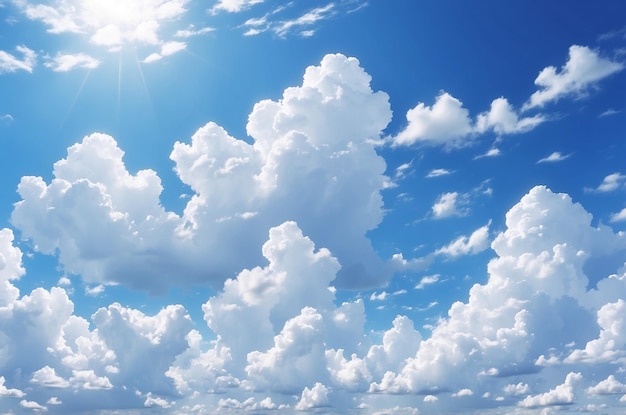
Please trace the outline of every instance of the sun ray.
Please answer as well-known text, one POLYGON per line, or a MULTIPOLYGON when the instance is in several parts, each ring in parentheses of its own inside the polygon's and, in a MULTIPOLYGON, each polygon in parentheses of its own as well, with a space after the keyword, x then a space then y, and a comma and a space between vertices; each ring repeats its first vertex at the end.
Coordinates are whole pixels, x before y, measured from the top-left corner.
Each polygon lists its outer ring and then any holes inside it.
POLYGON ((92 70, 93 69, 88 69, 86 72, 82 82, 70 105, 70 106, 61 124, 61 127, 65 126, 66 123, 73 111, 77 101, 79 97, 82 92, 92 70))

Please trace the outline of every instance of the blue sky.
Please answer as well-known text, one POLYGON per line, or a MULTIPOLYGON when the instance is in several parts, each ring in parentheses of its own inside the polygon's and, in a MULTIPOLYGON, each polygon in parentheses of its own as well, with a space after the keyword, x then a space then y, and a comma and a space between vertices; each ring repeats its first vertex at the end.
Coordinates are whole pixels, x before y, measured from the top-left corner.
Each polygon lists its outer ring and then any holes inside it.
POLYGON ((0 414, 60 413, 271 414, 619 414, 626 408, 626 170, 624 166, 626 122, 626 6, 621 2, 503 2, 340 0, 326 2, 269 0, 48 0, 0 0, 0 241, 0 414))

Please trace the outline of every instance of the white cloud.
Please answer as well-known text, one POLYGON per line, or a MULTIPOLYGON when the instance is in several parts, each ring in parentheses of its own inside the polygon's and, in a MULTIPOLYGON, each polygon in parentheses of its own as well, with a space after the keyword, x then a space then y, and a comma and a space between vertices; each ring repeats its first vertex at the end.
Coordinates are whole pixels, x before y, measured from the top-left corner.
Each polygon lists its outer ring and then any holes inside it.
POLYGON ((478 115, 476 121, 476 132, 481 133, 491 130, 498 134, 511 134, 528 132, 547 120, 544 116, 539 114, 529 117, 520 118, 506 98, 501 97, 492 101, 491 106, 489 111, 478 115))
MULTIPOLYGON (((325 6, 319 7, 312 9, 299 17, 281 22, 272 29, 279 37, 285 37, 290 32, 298 28, 310 26, 320 21, 328 18, 334 14, 335 4, 333 3, 329 3, 325 6)), ((305 37, 309 37, 314 33, 310 30, 305 30, 300 33, 305 37)))
POLYGON ((256 140, 251 144, 231 137, 218 125, 210 123, 198 130, 189 143, 176 143, 171 155, 177 174, 195 193, 189 200, 182 216, 166 211, 160 204, 161 180, 153 170, 143 170, 131 175, 123 164, 123 152, 112 137, 95 133, 68 149, 68 157, 54 164, 54 179, 48 184, 38 177, 24 177, 18 187, 23 200, 16 204, 12 217, 13 224, 43 253, 54 254, 58 249, 60 262, 67 274, 80 274, 87 283, 122 283, 135 288, 158 290, 172 284, 220 283, 243 267, 253 267, 261 259, 260 250, 268 228, 286 220, 296 220, 301 228, 321 245, 329 247, 342 263, 337 285, 368 288, 384 284, 391 272, 377 255, 365 235, 382 221, 384 212, 381 192, 388 181, 384 159, 376 153, 376 143, 391 117, 387 94, 370 90, 370 78, 355 59, 339 55, 327 55, 320 65, 306 69, 302 86, 287 89, 280 101, 265 100, 255 105, 247 126, 248 134, 256 140), (307 183, 307 192, 302 192, 302 183, 307 183))
POLYGON ((300 411, 304 411, 309 410, 314 408, 318 408, 322 407, 329 406, 330 401, 328 395, 330 391, 327 387, 322 384, 318 382, 311 388, 305 387, 302 392, 300 401, 296 404, 295 409, 300 411))
POLYGON ((474 157, 475 160, 478 159, 490 157, 496 157, 501 155, 501 151, 497 148, 493 147, 495 148, 491 148, 485 152, 486 153, 474 157))
POLYGON ((453 171, 441 168, 437 168, 439 169, 434 169, 428 172, 426 176, 426 178, 433 178, 451 174, 455 171, 453 171))
POLYGON ((474 394, 472 390, 467 388, 464 388, 460 390, 459 391, 452 394, 452 397, 464 397, 473 396, 473 394, 474 394))
POLYGON ((46 403, 46 404, 51 405, 61 405, 62 403, 62 401, 57 397, 51 397, 46 403))
POLYGON ((112 50, 117 50, 124 44, 128 42, 136 42, 142 44, 157 45, 160 41, 158 32, 162 24, 176 19, 185 13, 188 0, 148 0, 140 2, 130 2, 123 0, 94 0, 90 1, 74 0, 54 0, 46 4, 31 0, 23 0, 15 3, 29 19, 41 21, 49 27, 48 31, 52 33, 68 33, 83 34, 89 37, 92 43, 106 47, 112 50))
POLYGON ((419 283, 415 286, 415 289, 422 289, 429 285, 433 284, 439 281, 440 277, 440 275, 439 274, 435 274, 433 275, 422 277, 422 278, 419 283))
POLYGON ((265 0, 218 0, 211 10, 214 13, 221 11, 221 10, 232 13, 235 12, 240 12, 247 9, 256 4, 262 3, 265 0))
POLYGON ((621 383, 616 379, 614 375, 609 375, 606 380, 600 381, 597 385, 589 387, 585 390, 588 395, 599 395, 622 394, 626 394, 626 384, 621 383))
POLYGON ((58 53, 54 58, 49 58, 47 62, 44 65, 56 72, 66 72, 76 68, 95 69, 100 65, 100 61, 88 55, 82 53, 74 54, 62 54, 58 53))
POLYGON ((542 107, 548 103, 557 101, 566 96, 582 97, 601 80, 623 69, 623 64, 600 57, 597 52, 583 46, 574 45, 569 48, 569 59, 559 72, 554 66, 545 67, 535 79, 535 83, 540 89, 532 94, 528 102, 523 107, 523 111, 537 107, 542 107))
POLYGON ((7 388, 5 385, 6 380, 5 380, 4 376, 0 376, 0 397, 13 397, 20 398, 25 396, 26 394, 20 390, 19 389, 11 388, 7 388))
POLYGON ((165 43, 161 45, 160 53, 153 53, 144 59, 142 63, 150 63, 161 60, 163 58, 174 54, 186 49, 186 43, 177 41, 171 41, 165 43))
POLYGON ((586 191, 592 191, 604 193, 614 191, 624 186, 626 182, 626 175, 624 175, 619 172, 615 172, 606 176, 603 180, 601 184, 596 188, 585 188, 586 191))
POLYGON ((611 223, 620 222, 626 221, 626 208, 625 208, 620 211, 616 213, 611 214, 610 219, 610 221, 611 223))
POLYGON ((443 255, 452 257, 456 257, 462 255, 475 254, 481 252, 487 248, 489 244, 489 231, 490 223, 477 229, 469 237, 465 236, 459 237, 448 245, 437 250, 435 253, 439 255, 443 255))
POLYGON ((530 391, 529 385, 524 383, 520 382, 516 384, 510 384, 506 385, 503 389, 504 393, 508 395, 517 396, 527 395, 530 391))
POLYGON ((583 379, 582 374, 570 372, 566 377, 564 383, 545 393, 536 395, 528 396, 518 403, 520 406, 528 408, 552 406, 557 405, 565 405, 574 403, 576 398, 574 389, 583 379))
POLYGON ((20 406, 24 407, 22 408, 30 409, 37 412, 43 412, 47 411, 47 407, 43 406, 38 403, 34 401, 21 400, 20 402, 20 406))
POLYGON ((572 155, 570 154, 564 155, 559 152, 553 152, 548 156, 537 161, 537 163, 546 163, 559 162, 564 160, 570 157, 572 155))
POLYGON ((206 34, 215 31, 215 28, 211 27, 204 27, 196 29, 194 25, 190 25, 187 29, 182 29, 175 32, 174 37, 187 38, 206 34))
POLYGON ((23 55, 21 59, 7 52, 0 50, 0 74, 9 72, 14 72, 21 70, 31 73, 36 65, 37 55, 34 51, 22 45, 16 47, 16 50, 23 55))
POLYGON ((420 142, 435 145, 445 145, 449 147, 461 147, 467 144, 465 139, 472 133, 472 128, 468 110, 463 107, 461 101, 443 91, 436 99, 435 103, 432 107, 428 107, 424 103, 420 103, 415 107, 407 112, 406 117, 408 124, 405 128, 393 138, 393 146, 409 146, 420 142))
POLYGON ((32 378, 30 382, 41 386, 53 388, 65 388, 70 386, 70 383, 68 381, 57 375, 55 369, 48 366, 44 366, 44 367, 34 372, 32 378))
POLYGON ((464 202, 460 200, 462 196, 457 192, 447 192, 449 193, 444 193, 439 196, 431 208, 434 219, 441 219, 456 216, 461 216, 466 215, 467 209, 458 206, 464 202))
POLYGON ((4 114, 0 115, 0 125, 7 125, 11 124, 14 120, 13 116, 9 114, 4 114))

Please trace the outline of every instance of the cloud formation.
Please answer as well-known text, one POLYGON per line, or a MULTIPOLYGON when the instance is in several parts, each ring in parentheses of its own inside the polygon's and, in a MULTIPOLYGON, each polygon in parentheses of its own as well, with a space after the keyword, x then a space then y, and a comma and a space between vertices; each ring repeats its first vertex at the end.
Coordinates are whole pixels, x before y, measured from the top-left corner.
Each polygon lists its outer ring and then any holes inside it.
POLYGON ((376 144, 390 119, 388 95, 370 90, 370 78, 355 59, 339 55, 329 55, 317 66, 307 69, 301 86, 286 89, 281 100, 258 102, 250 115, 246 131, 255 141, 251 144, 234 138, 216 124, 209 123, 194 134, 190 143, 177 142, 170 156, 180 179, 195 191, 181 215, 166 211, 160 204, 161 182, 155 171, 143 170, 134 175, 127 171, 122 158, 123 152, 112 137, 94 133, 68 149, 68 157, 54 164, 54 179, 48 184, 38 177, 24 177, 17 189, 23 200, 16 204, 11 220, 24 237, 32 240, 38 251, 49 254, 57 252, 66 272, 80 275, 89 283, 120 283, 147 290, 159 290, 174 284, 219 284, 245 266, 253 266, 260 260, 259 253, 268 228, 292 219, 316 241, 330 248, 343 264, 337 282, 340 286, 369 287, 384 284, 391 272, 374 252, 365 233, 378 225, 383 217, 382 190, 387 182, 385 161, 376 152, 376 144))

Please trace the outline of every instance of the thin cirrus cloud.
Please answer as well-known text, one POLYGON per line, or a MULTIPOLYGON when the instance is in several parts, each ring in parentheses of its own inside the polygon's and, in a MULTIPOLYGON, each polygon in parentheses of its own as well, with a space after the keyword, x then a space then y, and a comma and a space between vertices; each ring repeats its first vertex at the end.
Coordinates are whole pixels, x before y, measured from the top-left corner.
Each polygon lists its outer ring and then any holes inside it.
POLYGON ((623 64, 600 57, 597 52, 587 47, 574 45, 570 47, 568 60, 559 74, 554 67, 547 67, 541 71, 534 83, 542 88, 532 94, 528 101, 518 111, 503 97, 493 100, 489 110, 479 114, 472 120, 468 109, 464 108, 462 102, 447 92, 442 92, 431 107, 421 102, 406 113, 407 124, 403 129, 389 140, 393 146, 409 146, 420 144, 435 146, 443 146, 448 149, 461 148, 472 144, 477 136, 490 132, 500 135, 518 134, 530 131, 548 120, 548 116, 542 113, 524 117, 522 113, 531 109, 544 107, 547 103, 556 101, 562 98, 572 96, 576 98, 584 97, 591 88, 605 78, 623 69, 623 64))

